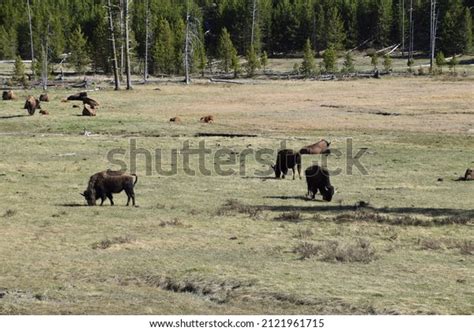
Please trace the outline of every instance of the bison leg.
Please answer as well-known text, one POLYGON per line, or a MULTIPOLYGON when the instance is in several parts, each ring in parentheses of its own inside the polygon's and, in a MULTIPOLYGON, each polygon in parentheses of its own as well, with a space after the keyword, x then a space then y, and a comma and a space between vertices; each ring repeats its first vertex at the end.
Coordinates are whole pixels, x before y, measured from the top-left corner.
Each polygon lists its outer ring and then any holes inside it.
POLYGON ((115 206, 114 205, 113 197, 111 193, 109 193, 108 195, 107 193, 107 198, 110 200, 111 206, 115 206))
POLYGON ((300 181, 302 179, 301 174, 301 164, 298 164, 297 167, 297 169, 300 181))
POLYGON ((105 202, 105 197, 101 197, 101 202, 100 206, 103 206, 104 200, 105 202))
POLYGON ((128 198, 127 203, 126 207, 127 205, 128 207, 131 199, 132 201, 133 206, 135 206, 135 197, 134 192, 132 187, 131 189, 127 189, 125 190, 128 198))

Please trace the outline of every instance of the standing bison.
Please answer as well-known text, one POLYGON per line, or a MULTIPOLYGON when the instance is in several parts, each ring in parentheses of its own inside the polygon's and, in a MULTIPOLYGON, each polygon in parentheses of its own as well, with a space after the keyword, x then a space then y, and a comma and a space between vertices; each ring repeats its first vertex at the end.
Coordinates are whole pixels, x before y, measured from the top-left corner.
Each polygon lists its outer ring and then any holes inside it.
POLYGON ((134 187, 138 180, 138 176, 134 174, 127 174, 121 171, 106 170, 95 174, 90 177, 87 189, 81 194, 86 199, 88 206, 95 206, 97 199, 101 199, 101 207, 107 197, 110 201, 112 206, 114 205, 112 193, 119 193, 124 190, 128 197, 127 204, 128 207, 131 199, 134 207, 135 205, 135 200, 134 187))
POLYGON ((313 200, 318 191, 318 189, 322 196, 325 201, 331 201, 334 194, 334 188, 330 182, 330 176, 328 170, 320 167, 317 165, 313 165, 305 170, 305 174, 307 183, 308 193, 308 197, 313 200))
POLYGON ((278 152, 277 157, 276 164, 271 166, 275 173, 275 177, 279 179, 280 177, 284 179, 288 172, 288 169, 292 169, 293 175, 293 180, 295 180, 295 165, 297 168, 299 177, 301 180, 301 157, 299 153, 295 153, 292 149, 283 149, 278 152))
POLYGON ((318 142, 314 144, 303 147, 299 152, 301 154, 308 154, 312 155, 321 154, 325 155, 330 154, 330 150, 329 148, 330 144, 331 143, 326 140, 323 139, 318 142))
POLYGON ((37 109, 41 109, 40 102, 39 100, 32 96, 28 96, 28 97, 25 103, 24 108, 25 109, 28 111, 29 115, 34 115, 34 114, 37 109))

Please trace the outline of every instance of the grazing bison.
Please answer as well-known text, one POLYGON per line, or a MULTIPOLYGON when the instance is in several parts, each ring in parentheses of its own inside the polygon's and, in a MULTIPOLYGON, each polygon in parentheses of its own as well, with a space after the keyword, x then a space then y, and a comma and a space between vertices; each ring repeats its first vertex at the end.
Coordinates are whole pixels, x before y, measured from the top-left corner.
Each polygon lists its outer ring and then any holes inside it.
POLYGON ((320 167, 317 165, 313 165, 305 170, 305 174, 307 183, 308 193, 308 197, 313 200, 318 191, 318 189, 322 196, 325 201, 331 201, 334 194, 334 188, 330 182, 330 176, 328 170, 320 167))
POLYGON ((82 113, 83 116, 96 116, 96 110, 94 108, 90 107, 86 104, 84 104, 84 107, 82 113))
POLYGON ((200 118, 200 122, 207 123, 213 123, 214 121, 214 116, 212 115, 207 115, 209 116, 205 116, 200 118))
POLYGON ((299 152, 301 154, 313 154, 311 155, 320 154, 326 154, 324 155, 330 154, 330 148, 329 150, 330 142, 327 141, 323 139, 318 142, 314 144, 303 147, 299 152))
POLYGON ((127 174, 121 171, 106 170, 95 174, 90 177, 87 189, 81 194, 86 199, 88 206, 95 206, 97 199, 101 199, 101 207, 107 197, 110 201, 112 206, 114 205, 112 193, 119 193, 124 190, 128 197, 127 204, 128 207, 131 199, 134 207, 135 205, 135 200, 134 187, 138 180, 138 176, 134 174, 127 174))
POLYGON ((25 109, 28 111, 29 115, 34 115, 36 109, 41 109, 40 102, 39 100, 32 96, 28 96, 28 97, 25 103, 24 108, 25 109))
POLYGON ((10 91, 3 91, 2 96, 2 100, 15 100, 16 98, 16 97, 13 91, 9 90, 10 91))
POLYGON ((48 94, 41 94, 39 98, 40 101, 43 102, 48 102, 50 101, 49 96, 48 94))
POLYGON ((169 121, 171 122, 180 123, 181 123, 181 118, 179 117, 172 117, 172 119, 171 117, 169 121))
POLYGON ((271 166, 274 170, 276 178, 285 178, 288 172, 288 169, 292 169, 293 175, 293 180, 295 180, 295 165, 297 168, 299 177, 301 180, 301 157, 299 153, 294 153, 294 151, 290 149, 286 149, 278 151, 277 157, 276 164, 271 166))
POLYGON ((468 168, 465 173, 464 178, 464 180, 474 180, 474 170, 469 168, 468 168))

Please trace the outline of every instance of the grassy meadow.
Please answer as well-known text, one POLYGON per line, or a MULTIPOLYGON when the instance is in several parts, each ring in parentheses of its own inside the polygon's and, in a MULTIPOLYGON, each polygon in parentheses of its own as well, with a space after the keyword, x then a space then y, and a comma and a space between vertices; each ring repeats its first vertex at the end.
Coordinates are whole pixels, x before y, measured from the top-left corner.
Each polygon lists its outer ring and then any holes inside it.
POLYGON ((135 87, 133 91, 115 92, 108 87, 89 94, 101 103, 97 118, 80 117, 82 110, 60 100, 78 90, 50 90, 51 102, 41 104, 51 114, 28 116, 22 105, 27 94, 40 95, 40 90, 17 91, 18 101, 0 101, 0 314, 474 314, 474 214, 473 203, 474 182, 455 181, 469 167, 474 167, 474 81, 470 78, 422 77, 402 78, 318 82, 314 81, 254 81, 247 84, 214 84, 197 80, 190 86, 168 83, 135 87), (329 139, 335 152, 325 160, 317 156, 303 156, 303 170, 313 162, 327 162, 329 168, 343 171, 330 179, 337 190, 332 202, 307 200, 305 179, 274 180, 267 170, 282 142, 294 150, 323 138, 329 139), (125 207, 126 194, 114 195, 116 206, 88 207, 80 194, 93 173, 117 166, 106 159, 109 151, 123 148, 125 155, 115 157, 130 165, 129 152, 132 141, 152 155, 150 163, 142 153, 137 159, 136 207, 125 207), (204 163, 210 174, 198 172, 198 158, 181 150, 186 142, 195 149, 202 141, 211 151, 204 163), (170 177, 156 171, 156 149, 162 152, 162 166, 166 171, 175 165, 179 174, 170 177), (368 174, 348 166, 348 155, 363 152, 360 162, 368 174), (222 169, 235 171, 226 177, 217 173, 215 162, 229 161, 222 169), (240 172, 240 154, 246 150, 253 150, 244 163, 246 172, 240 172), (274 151, 260 162, 253 157, 264 148, 274 151), (215 124, 199 124, 199 117, 214 114, 215 124), (184 173, 183 160, 189 157, 194 176, 184 173), (180 125, 167 121, 174 116, 182 117, 180 125), (228 151, 217 160, 214 153, 224 149, 228 151))

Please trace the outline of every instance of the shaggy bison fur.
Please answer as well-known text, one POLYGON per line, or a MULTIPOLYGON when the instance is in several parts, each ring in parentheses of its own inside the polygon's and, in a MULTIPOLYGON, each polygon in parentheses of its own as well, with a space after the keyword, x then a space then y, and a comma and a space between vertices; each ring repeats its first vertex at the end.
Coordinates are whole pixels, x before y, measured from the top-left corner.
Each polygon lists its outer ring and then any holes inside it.
POLYGON ((293 175, 293 181, 295 178, 295 165, 297 168, 299 177, 301 180, 301 154, 297 153, 290 149, 286 149, 278 151, 277 157, 276 164, 272 166, 275 173, 275 178, 285 178, 288 172, 288 169, 292 169, 293 175))
POLYGON ((313 200, 318 191, 320 192, 322 196, 325 201, 331 201, 334 194, 334 188, 330 182, 330 175, 327 169, 322 168, 318 165, 314 165, 305 169, 306 182, 307 180, 308 197, 313 200))
POLYGON ((134 207, 135 205, 135 198, 134 187, 138 180, 138 176, 134 174, 127 174, 121 171, 106 170, 95 174, 90 177, 87 189, 82 194, 85 198, 88 205, 92 206, 96 205, 97 199, 101 199, 101 207, 107 197, 110 201, 112 206, 114 205, 112 193, 119 193, 123 191, 127 194, 127 205, 128 207, 131 199, 134 207))
POLYGON ((25 103, 24 108, 25 109, 28 111, 29 115, 34 115, 34 114, 37 109, 41 109, 40 102, 39 100, 32 96, 28 96, 28 97, 25 103))
POLYGON ((329 149, 330 144, 331 143, 326 140, 323 139, 318 142, 314 144, 303 147, 299 152, 301 154, 308 154, 312 155, 321 154, 330 154, 330 150, 329 149))
POLYGON ((208 115, 200 118, 200 122, 207 123, 213 123, 214 121, 214 116, 212 115, 208 115))
POLYGON ((3 91, 2 96, 2 100, 15 100, 16 98, 16 97, 13 91, 9 90, 11 91, 3 91))

